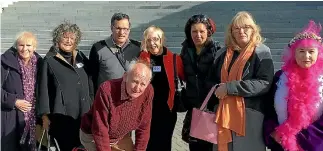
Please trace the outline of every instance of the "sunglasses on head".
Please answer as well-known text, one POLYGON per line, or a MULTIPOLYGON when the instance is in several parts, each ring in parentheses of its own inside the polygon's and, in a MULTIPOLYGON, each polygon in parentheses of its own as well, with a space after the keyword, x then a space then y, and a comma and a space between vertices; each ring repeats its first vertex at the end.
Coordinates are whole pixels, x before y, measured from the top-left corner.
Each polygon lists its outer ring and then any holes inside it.
POLYGON ((205 15, 199 14, 197 15, 193 15, 192 18, 194 19, 198 19, 202 21, 208 21, 208 17, 205 15))

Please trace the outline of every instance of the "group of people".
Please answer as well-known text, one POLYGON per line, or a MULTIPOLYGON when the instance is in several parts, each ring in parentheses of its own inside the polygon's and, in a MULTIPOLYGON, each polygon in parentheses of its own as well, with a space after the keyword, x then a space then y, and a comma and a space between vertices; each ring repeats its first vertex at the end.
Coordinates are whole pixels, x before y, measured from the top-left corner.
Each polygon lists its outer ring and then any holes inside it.
POLYGON ((1 151, 35 151, 37 147, 36 125, 41 125, 57 143, 61 151, 70 151, 74 148, 82 146, 89 151, 171 151, 172 137, 177 119, 177 106, 174 100, 177 87, 176 78, 185 82, 185 87, 183 103, 187 111, 183 124, 182 139, 189 144, 190 151, 244 151, 248 150, 265 151, 267 147, 274 151, 318 151, 323 149, 323 72, 323 46, 320 34, 321 26, 312 21, 288 43, 283 54, 283 68, 274 74, 274 66, 270 50, 263 42, 261 30, 250 13, 243 11, 235 15, 227 28, 224 47, 211 38, 216 31, 216 24, 210 17, 201 14, 193 15, 187 22, 184 30, 186 38, 183 43, 180 55, 174 53, 166 47, 164 30, 156 26, 149 26, 143 33, 141 42, 129 38, 131 27, 130 19, 127 14, 119 13, 114 14, 111 19, 111 36, 92 45, 89 58, 76 48, 83 37, 80 28, 75 24, 64 22, 52 31, 53 45, 43 59, 36 51, 37 45, 37 37, 32 32, 23 32, 18 35, 14 45, 1 55, 1 151), (216 84, 216 88, 207 106, 207 110, 214 113, 218 140, 216 144, 189 136, 193 108, 199 108, 209 92, 216 84), (135 131, 135 142, 131 139, 132 131, 135 131))

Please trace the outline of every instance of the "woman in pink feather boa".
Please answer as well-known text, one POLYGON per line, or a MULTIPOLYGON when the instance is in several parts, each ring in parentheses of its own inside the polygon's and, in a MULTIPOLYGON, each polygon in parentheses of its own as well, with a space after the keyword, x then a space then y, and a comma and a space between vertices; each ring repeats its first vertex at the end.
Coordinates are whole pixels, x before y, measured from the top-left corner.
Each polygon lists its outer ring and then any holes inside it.
MULTIPOLYGON (((323 84, 323 50, 322 39, 319 34, 322 28, 320 24, 315 24, 315 21, 310 21, 306 27, 291 40, 283 56, 283 62, 282 71, 278 71, 276 75, 277 79, 275 83, 276 90, 274 94, 274 101, 273 105, 277 116, 276 118, 277 125, 270 134, 270 135, 276 142, 280 144, 283 149, 289 151, 312 151, 323 150, 322 146, 323 140, 322 126, 323 120, 322 116, 323 106, 322 92, 323 84), (313 132, 313 124, 316 124, 315 130, 313 132)), ((272 148, 272 151, 277 149, 272 148)))

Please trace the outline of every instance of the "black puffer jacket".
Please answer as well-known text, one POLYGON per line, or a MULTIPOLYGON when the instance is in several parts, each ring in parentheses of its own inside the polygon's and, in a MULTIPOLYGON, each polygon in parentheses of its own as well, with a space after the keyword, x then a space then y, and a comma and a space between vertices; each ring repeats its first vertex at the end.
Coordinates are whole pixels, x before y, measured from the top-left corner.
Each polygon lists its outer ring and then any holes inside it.
MULTIPOLYGON (((206 86, 206 79, 208 75, 210 69, 214 61, 215 54, 221 47, 219 42, 214 41, 210 41, 201 51, 198 57, 195 52, 195 48, 190 48, 186 40, 182 44, 181 56, 182 58, 184 69, 184 73, 186 81, 186 101, 187 101, 186 105, 188 109, 187 113, 183 122, 182 138, 185 142, 190 143, 189 139, 194 139, 189 136, 192 110, 192 108, 199 108, 203 102, 209 90, 206 86)), ((211 109, 215 103, 208 102, 208 108, 211 109)))
POLYGON ((208 42, 208 44, 201 50, 200 55, 196 56, 195 53, 195 48, 190 48, 188 45, 187 41, 183 41, 182 46, 181 55, 183 63, 186 82, 186 94, 187 100, 189 103, 189 110, 194 107, 200 107, 204 99, 208 92, 208 91, 205 86, 205 81, 208 74, 209 70, 213 63, 215 54, 217 50, 221 49, 219 42, 213 41, 208 42))

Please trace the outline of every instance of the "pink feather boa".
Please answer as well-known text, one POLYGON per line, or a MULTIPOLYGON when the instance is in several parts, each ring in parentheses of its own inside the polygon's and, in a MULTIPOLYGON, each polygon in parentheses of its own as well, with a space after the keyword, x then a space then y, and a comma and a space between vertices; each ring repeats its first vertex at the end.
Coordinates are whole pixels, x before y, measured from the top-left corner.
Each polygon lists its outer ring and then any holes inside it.
MULTIPOLYGON (((320 84, 318 80, 320 75, 322 75, 323 59, 323 51, 322 44, 320 44, 314 40, 310 39, 303 39, 305 40, 300 40, 295 43, 289 48, 285 49, 287 53, 283 56, 284 62, 282 69, 287 75, 288 80, 287 85, 289 89, 288 95, 286 99, 287 103, 287 117, 286 121, 276 128, 276 132, 277 136, 281 138, 281 144, 284 149, 288 151, 302 151, 303 149, 299 146, 297 142, 296 135, 303 129, 307 128, 313 121, 315 115, 317 111, 315 105, 320 99, 318 91, 320 84), (309 68, 305 69, 298 66, 295 59, 295 50, 300 46, 313 46, 319 48, 318 57, 316 63, 309 68)), ((307 28, 313 28, 313 24, 312 20, 307 28)), ((317 29, 321 30, 320 25, 317 29)))

